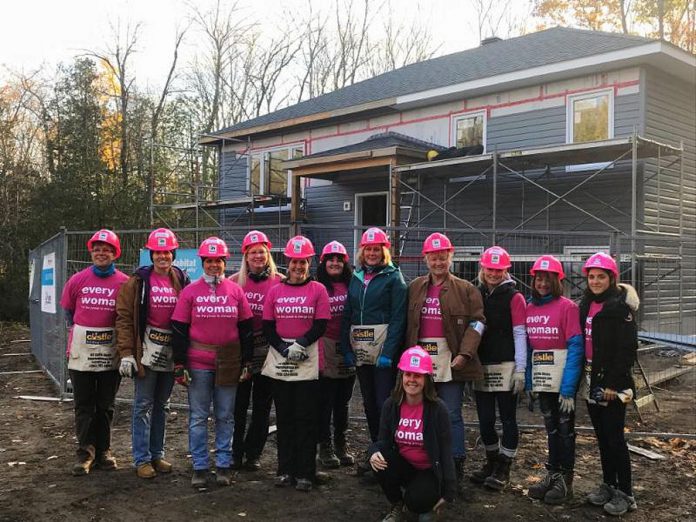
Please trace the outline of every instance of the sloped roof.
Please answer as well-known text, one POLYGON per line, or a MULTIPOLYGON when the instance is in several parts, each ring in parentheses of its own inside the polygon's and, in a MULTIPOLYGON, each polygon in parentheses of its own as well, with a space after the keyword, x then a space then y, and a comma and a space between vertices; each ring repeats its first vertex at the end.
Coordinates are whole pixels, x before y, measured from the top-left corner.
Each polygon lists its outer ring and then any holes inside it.
POLYGON ((654 41, 649 39, 637 36, 558 27, 526 35, 485 44, 479 47, 409 65, 317 97, 217 131, 216 135, 275 123, 329 111, 334 111, 375 101, 457 84, 469 81, 590 56, 636 47, 654 41))
POLYGON ((400 147, 418 150, 425 152, 432 149, 439 150, 444 150, 442 146, 414 138, 397 132, 390 131, 373 135, 363 141, 357 143, 323 151, 303 157, 302 160, 314 158, 333 156, 342 154, 393 147, 400 147))

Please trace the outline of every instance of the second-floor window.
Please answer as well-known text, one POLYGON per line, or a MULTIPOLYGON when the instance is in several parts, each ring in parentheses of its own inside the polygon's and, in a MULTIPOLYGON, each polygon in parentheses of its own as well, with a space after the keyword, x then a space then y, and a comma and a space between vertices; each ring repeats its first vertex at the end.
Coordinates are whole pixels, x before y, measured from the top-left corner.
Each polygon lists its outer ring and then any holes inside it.
POLYGON ((614 133, 613 124, 613 91, 605 90, 599 92, 577 95, 568 97, 567 118, 567 143, 577 143, 604 140, 612 138, 614 133))
POLYGON ((456 117, 453 122, 455 147, 459 148, 483 145, 485 150, 485 112, 478 112, 456 117))
POLYGON ((303 150, 302 146, 291 146, 293 147, 282 148, 251 154, 250 161, 249 192, 254 195, 278 195, 287 196, 290 194, 289 189, 289 179, 290 175, 288 170, 282 168, 282 162, 292 159, 303 157, 303 150))

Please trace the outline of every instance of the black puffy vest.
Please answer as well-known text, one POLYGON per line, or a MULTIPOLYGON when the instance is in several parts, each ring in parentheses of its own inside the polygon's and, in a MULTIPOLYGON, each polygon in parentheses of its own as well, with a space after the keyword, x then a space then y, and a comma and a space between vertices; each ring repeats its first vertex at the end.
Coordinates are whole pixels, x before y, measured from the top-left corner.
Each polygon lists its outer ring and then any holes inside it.
POLYGON ((482 364, 491 364, 515 360, 515 353, 511 312, 510 304, 512 299, 518 292, 513 285, 503 283, 489 293, 488 288, 484 285, 479 286, 483 299, 486 328, 479 347, 478 354, 482 364))

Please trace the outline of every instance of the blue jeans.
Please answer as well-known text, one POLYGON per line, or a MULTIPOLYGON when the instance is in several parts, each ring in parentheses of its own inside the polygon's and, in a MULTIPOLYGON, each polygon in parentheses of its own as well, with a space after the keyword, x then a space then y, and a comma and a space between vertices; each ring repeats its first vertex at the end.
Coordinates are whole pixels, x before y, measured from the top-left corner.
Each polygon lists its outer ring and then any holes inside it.
POLYGON ((166 418, 166 407, 173 388, 174 380, 173 372, 165 372, 153 371, 145 366, 145 376, 141 378, 136 376, 134 384, 135 388, 132 417, 132 450, 134 463, 136 467, 156 459, 164 458, 164 449, 166 418))
POLYGON ((189 449, 194 470, 204 470, 209 468, 208 441, 208 418, 212 401, 215 420, 215 444, 216 452, 215 459, 217 468, 230 468, 232 457, 232 438, 234 426, 234 409, 236 393, 236 386, 215 386, 215 370, 190 370, 191 382, 188 388, 188 395, 190 411, 189 416, 189 449))
POLYGON ((464 382, 456 381, 453 380, 448 382, 440 382, 436 383, 437 394, 446 404, 451 424, 452 440, 452 454, 455 459, 459 459, 464 458, 466 454, 465 433, 465 428, 462 416, 463 397, 464 389, 464 382))

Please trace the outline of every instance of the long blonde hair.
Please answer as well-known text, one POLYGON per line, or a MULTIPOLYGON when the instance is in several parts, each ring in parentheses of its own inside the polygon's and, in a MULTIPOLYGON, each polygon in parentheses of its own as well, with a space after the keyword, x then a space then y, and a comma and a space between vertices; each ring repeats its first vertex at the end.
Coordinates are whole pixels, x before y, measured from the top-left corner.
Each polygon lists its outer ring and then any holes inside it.
POLYGON ((263 247, 267 255, 267 265, 270 278, 274 279, 277 277, 278 273, 277 267, 274 261, 270 250, 266 244, 261 243, 251 246, 244 254, 239 272, 236 275, 236 282, 243 287, 247 281, 249 270, 247 260, 247 255, 250 249, 257 246, 263 247))
MULTIPOLYGON (((389 265, 392 259, 391 254, 389 249, 382 245, 383 265, 389 265)), ((359 247, 356 258, 357 264, 359 266, 364 266, 364 247, 359 247)))

